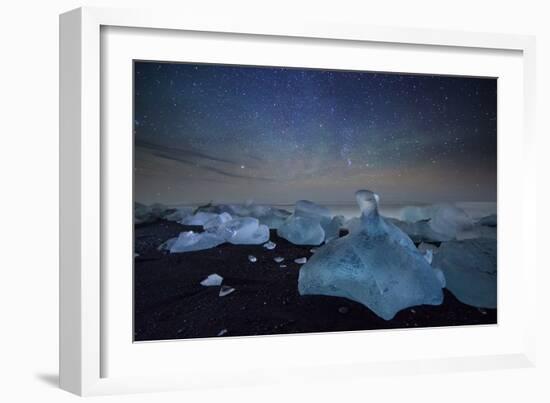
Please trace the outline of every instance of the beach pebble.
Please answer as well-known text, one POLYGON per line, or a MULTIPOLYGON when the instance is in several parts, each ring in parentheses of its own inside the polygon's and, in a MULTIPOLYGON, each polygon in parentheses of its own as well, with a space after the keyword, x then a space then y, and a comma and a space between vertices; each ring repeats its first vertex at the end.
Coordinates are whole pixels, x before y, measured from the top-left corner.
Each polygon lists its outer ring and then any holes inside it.
POLYGON ((263 247, 269 250, 271 250, 275 249, 276 245, 274 242, 270 241, 269 241, 263 245, 263 247))
POLYGON ((294 260, 295 263, 300 264, 305 264, 307 262, 307 258, 305 257, 300 257, 302 258, 298 258, 294 260))
POLYGON ((276 263, 280 263, 284 261, 285 259, 282 257, 275 257, 274 260, 276 263))
POLYGON ((207 278, 200 282, 201 285, 206 286, 219 286, 221 285, 223 281, 223 277, 219 276, 219 275, 214 273, 214 274, 209 275, 207 278))
POLYGON ((255 261, 256 263, 257 259, 255 256, 251 255, 249 255, 248 258, 249 261, 254 263, 255 261))
POLYGON ((221 287, 219 293, 219 297, 223 297, 228 295, 235 291, 235 289, 229 286, 225 286, 225 285, 221 287))

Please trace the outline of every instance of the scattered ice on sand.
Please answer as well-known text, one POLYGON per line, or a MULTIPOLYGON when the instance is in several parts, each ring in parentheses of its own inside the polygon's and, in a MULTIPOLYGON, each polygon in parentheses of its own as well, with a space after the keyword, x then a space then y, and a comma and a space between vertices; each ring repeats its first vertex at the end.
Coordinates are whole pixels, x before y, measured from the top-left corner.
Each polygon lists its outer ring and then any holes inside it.
POLYGON ((257 259, 256 257, 252 255, 248 255, 248 260, 253 263, 254 263, 258 260, 257 259))
POLYGON ((225 335, 228 331, 227 329, 222 329, 217 335, 217 336, 221 336, 225 335))
POLYGON ((178 253, 208 249, 219 245, 225 242, 225 240, 217 235, 206 232, 198 233, 191 231, 187 231, 179 234, 179 235, 171 245, 170 250, 171 253, 178 253))
POLYGON ((305 264, 307 262, 307 258, 305 257, 300 257, 302 258, 298 258, 294 260, 295 263, 300 264, 305 264))
POLYGON ((215 274, 211 274, 206 278, 200 282, 200 284, 207 287, 214 286, 219 286, 221 285, 223 281, 223 277, 219 276, 220 275, 213 273, 215 274))
POLYGON ((387 320, 393 318, 398 311, 412 306, 425 304, 438 305, 444 300, 440 282, 435 272, 407 235, 390 222, 385 221, 378 213, 378 196, 371 191, 363 190, 356 193, 356 198, 362 213, 359 230, 344 237, 333 240, 320 248, 300 270, 298 284, 300 294, 326 295, 343 297, 362 303, 381 317, 387 320))
POLYGON ((276 263, 280 263, 284 261, 285 259, 282 257, 275 257, 274 260, 276 263))
POLYGON ((276 245, 274 242, 270 241, 269 241, 263 245, 263 247, 269 250, 271 250, 275 249, 276 245))
POLYGON ((235 291, 235 289, 229 286, 223 285, 220 289, 219 293, 219 297, 223 297, 228 295, 235 291))
POLYGON ((497 243, 495 239, 481 238, 447 242, 442 243, 434 257, 433 266, 441 269, 444 274, 447 289, 454 294, 457 299, 466 304, 477 307, 486 308, 497 308, 497 243))

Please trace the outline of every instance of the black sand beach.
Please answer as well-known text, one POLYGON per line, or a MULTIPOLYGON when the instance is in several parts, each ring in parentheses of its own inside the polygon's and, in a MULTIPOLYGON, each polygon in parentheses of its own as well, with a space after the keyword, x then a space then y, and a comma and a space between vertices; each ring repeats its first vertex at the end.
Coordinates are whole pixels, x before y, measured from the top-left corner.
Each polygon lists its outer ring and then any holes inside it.
POLYGON ((201 228, 186 226, 163 220, 148 224, 135 226, 134 304, 135 308, 134 334, 135 341, 302 333, 381 329, 487 324, 496 324, 497 310, 476 308, 463 304, 445 289, 443 305, 437 306, 419 306, 401 311, 391 320, 385 321, 361 304, 343 298, 320 296, 300 296, 297 289, 297 282, 300 265, 293 261, 297 258, 311 256, 311 246, 298 246, 278 237, 275 231, 271 231, 271 239, 277 246, 271 251, 260 245, 240 245, 224 244, 212 249, 176 254, 172 254, 156 250, 160 244, 186 230, 201 230, 201 228), (205 287, 199 283, 214 272, 223 277, 223 284, 233 287, 235 291, 223 297, 218 296, 220 287, 205 287), (279 256, 285 258, 285 262, 277 263, 272 259, 279 256), (249 262, 248 255, 256 256, 257 262, 249 262))

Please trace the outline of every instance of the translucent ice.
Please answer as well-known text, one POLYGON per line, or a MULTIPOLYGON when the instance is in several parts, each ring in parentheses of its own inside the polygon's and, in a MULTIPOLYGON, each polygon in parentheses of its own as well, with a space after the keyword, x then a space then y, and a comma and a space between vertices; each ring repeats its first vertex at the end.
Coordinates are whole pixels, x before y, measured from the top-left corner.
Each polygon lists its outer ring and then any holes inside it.
POLYGON ((481 238, 446 242, 442 243, 434 257, 433 266, 439 268, 443 271, 446 281, 446 287, 463 303, 477 307, 488 308, 496 308, 497 304, 497 245, 496 240, 492 239, 481 238))
POLYGON ((302 258, 298 258, 294 260, 295 263, 300 264, 305 264, 307 262, 307 258, 305 257, 300 257, 302 258))
POLYGON ((432 216, 429 222, 430 227, 437 233, 447 235, 455 239, 461 232, 472 230, 473 226, 473 221, 465 211, 455 206, 446 204, 444 205, 437 205, 433 206, 432 216))
POLYGON ((217 246, 225 242, 225 240, 217 235, 206 232, 198 233, 191 231, 187 231, 179 234, 179 236, 170 244, 170 253, 177 253, 195 251, 207 249, 217 246))
POLYGON ((290 213, 284 210, 278 209, 270 209, 270 210, 261 215, 257 216, 261 224, 267 225, 270 229, 278 229, 284 222, 288 217, 290 213))
POLYGON ((232 220, 232 216, 228 213, 224 212, 224 213, 219 214, 205 222, 203 226, 204 230, 210 232, 216 232, 221 225, 231 220, 232 220))
MULTIPOLYGON (((325 228, 334 232, 333 226, 338 226, 339 218, 332 223, 331 211, 327 208, 306 200, 301 200, 295 203, 294 213, 287 218, 277 231, 278 235, 294 244, 301 245, 319 245, 325 241, 325 228)), ((331 237, 334 235, 331 232, 331 237)))
POLYGON ((328 208, 307 200, 301 200, 296 202, 294 214, 302 216, 319 217, 325 217, 329 219, 332 217, 331 211, 328 208))
POLYGON ((253 263, 257 262, 257 258, 256 257, 252 255, 248 255, 248 260, 253 263))
POLYGON ((260 225, 258 219, 250 217, 244 217, 240 218, 235 218, 220 225, 216 232, 217 235, 222 238, 233 244, 264 244, 269 238, 269 228, 264 225, 260 225))
POLYGON ((275 257, 274 260, 276 263, 280 263, 284 261, 285 259, 282 257, 275 257))
POLYGON ((270 241, 266 242, 263 246, 265 248, 269 250, 271 250, 275 249, 276 245, 274 242, 270 241))
POLYGON ((227 286, 223 285, 220 289, 219 294, 220 297, 223 297, 230 294, 235 291, 235 289, 229 286, 227 286))
POLYGON ((193 225, 202 226, 212 219, 216 218, 219 215, 215 213, 204 212, 200 211, 192 215, 190 215, 181 220, 180 223, 184 225, 193 225))
POLYGON ((340 229, 344 224, 345 220, 344 216, 340 215, 333 217, 330 221, 326 222, 325 220, 321 221, 321 225, 325 232, 325 242, 328 242, 339 237, 340 229))
POLYGON ((363 190, 356 193, 357 200, 362 212, 359 230, 345 237, 333 240, 320 248, 300 270, 298 284, 300 294, 315 294, 344 297, 362 303, 384 319, 389 320, 399 311, 408 307, 422 304, 439 305, 443 299, 441 284, 436 273, 417 249, 409 237, 393 224, 384 220, 378 213, 378 196, 367 190, 363 190))
POLYGON ((219 276, 219 275, 214 273, 210 275, 202 281, 201 282, 200 284, 204 286, 210 287, 211 286, 219 286, 221 285, 223 281, 223 277, 219 276))
POLYGON ((325 240, 325 233, 318 218, 299 216, 292 214, 278 229, 276 234, 294 244, 301 245, 319 245, 325 240))

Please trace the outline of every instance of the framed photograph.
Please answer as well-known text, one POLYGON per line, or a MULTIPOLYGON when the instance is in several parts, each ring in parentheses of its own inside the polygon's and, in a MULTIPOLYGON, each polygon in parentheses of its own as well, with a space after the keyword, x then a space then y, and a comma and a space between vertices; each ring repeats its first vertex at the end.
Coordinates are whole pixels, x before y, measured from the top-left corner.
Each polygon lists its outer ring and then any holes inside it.
POLYGON ((349 375, 532 366, 534 361, 533 326, 530 317, 534 304, 536 267, 525 237, 535 226, 531 159, 534 77, 534 39, 526 36, 381 28, 314 22, 218 21, 146 11, 85 8, 63 14, 60 20, 61 146, 60 381, 62 388, 83 395, 290 381, 294 378, 327 379, 349 375))

